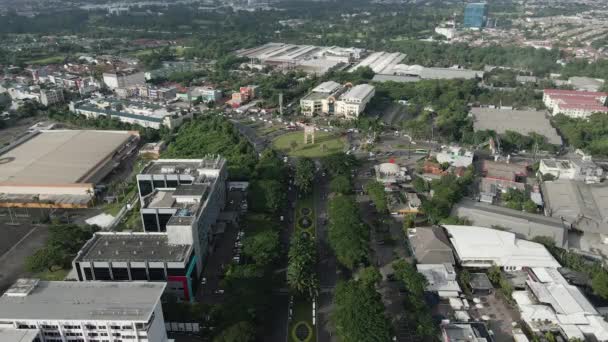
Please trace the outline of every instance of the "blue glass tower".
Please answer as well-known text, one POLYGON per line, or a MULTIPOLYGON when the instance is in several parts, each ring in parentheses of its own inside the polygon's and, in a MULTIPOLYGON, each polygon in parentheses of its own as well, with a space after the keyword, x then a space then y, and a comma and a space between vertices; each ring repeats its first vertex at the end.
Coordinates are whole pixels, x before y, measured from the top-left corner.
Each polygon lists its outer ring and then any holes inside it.
POLYGON ((468 3, 465 8, 464 15, 464 27, 471 28, 481 28, 485 26, 487 18, 487 3, 468 3))

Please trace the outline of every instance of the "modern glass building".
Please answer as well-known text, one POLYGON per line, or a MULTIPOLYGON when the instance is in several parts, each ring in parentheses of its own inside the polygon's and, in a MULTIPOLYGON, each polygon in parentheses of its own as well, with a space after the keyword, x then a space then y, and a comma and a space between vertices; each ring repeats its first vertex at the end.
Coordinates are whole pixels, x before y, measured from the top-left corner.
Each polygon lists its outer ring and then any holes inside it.
POLYGON ((481 28, 485 26, 487 19, 487 3, 468 3, 465 8, 464 15, 464 27, 469 28, 481 28))

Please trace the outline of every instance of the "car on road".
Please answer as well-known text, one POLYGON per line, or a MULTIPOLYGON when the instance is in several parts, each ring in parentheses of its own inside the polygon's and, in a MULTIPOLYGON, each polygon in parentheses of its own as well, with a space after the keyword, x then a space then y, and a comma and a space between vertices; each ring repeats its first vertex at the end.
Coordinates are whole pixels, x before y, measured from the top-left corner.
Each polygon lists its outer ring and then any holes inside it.
POLYGON ((207 281, 206 277, 203 277, 201 280, 201 285, 206 285, 207 281))
POLYGON ((224 290, 222 289, 218 289, 214 291, 214 294, 224 294, 224 290))

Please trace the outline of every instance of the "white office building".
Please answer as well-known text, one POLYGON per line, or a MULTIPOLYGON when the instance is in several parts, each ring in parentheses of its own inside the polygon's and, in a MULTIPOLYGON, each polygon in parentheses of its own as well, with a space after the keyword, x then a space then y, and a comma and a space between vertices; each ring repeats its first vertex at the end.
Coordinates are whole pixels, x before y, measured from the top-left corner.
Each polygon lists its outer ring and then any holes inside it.
POLYGON ((375 94, 375 87, 368 84, 362 84, 354 86, 346 85, 342 85, 333 81, 328 81, 322 83, 316 87, 306 96, 300 100, 300 106, 302 114, 309 116, 320 114, 334 115, 348 119, 355 119, 363 112, 366 106, 375 94))
POLYGON ((375 94, 375 87, 368 84, 361 84, 355 86, 340 96, 336 104, 336 115, 348 119, 357 119, 375 94))
POLYGON ((98 342, 168 342, 161 303, 161 296, 167 284, 158 282, 89 282, 43 281, 36 279, 19 279, 0 299, 0 333, 5 329, 13 329, 38 332, 42 342, 73 342, 77 341, 98 342))

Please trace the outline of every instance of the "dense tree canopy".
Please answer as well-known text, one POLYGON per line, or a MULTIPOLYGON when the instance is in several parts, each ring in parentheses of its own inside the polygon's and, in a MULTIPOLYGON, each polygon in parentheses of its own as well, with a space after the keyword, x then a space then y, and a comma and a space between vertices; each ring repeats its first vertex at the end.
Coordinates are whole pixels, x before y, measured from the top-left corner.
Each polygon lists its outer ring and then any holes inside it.
POLYGON ((329 221, 328 233, 330 245, 334 251, 339 262, 348 268, 353 269, 361 262, 365 261, 368 256, 368 250, 369 234, 368 227, 361 221, 357 205, 353 198, 339 194, 330 200, 328 211, 329 221))
POLYGON ((383 304, 379 293, 377 293, 372 283, 362 281, 350 280, 351 281, 339 283, 336 287, 334 298, 335 307, 333 315, 337 333, 341 341, 348 342, 383 342, 390 341, 390 325, 385 313, 383 304))
POLYGON ((377 182, 378 181, 374 181, 367 184, 365 189, 373 203, 374 203, 376 208, 379 213, 386 213, 388 206, 386 194, 383 183, 377 182))
POLYGON ((571 146, 585 150, 587 152, 597 156, 608 156, 608 115, 599 113, 590 116, 588 120, 571 118, 561 114, 554 117, 554 123, 567 142, 571 146))
POLYGON ((307 194, 311 192, 313 188, 313 183, 315 175, 315 165, 312 159, 305 158, 300 158, 296 164, 294 182, 299 191, 303 194, 307 194))
POLYGON ((295 234, 291 241, 288 257, 287 280, 289 287, 298 294, 303 295, 309 298, 314 298, 317 294, 319 285, 316 273, 317 254, 315 242, 308 235, 302 234, 295 234))
POLYGON ((250 177, 257 160, 255 152, 249 143, 236 131, 231 123, 219 116, 211 117, 198 117, 180 127, 178 134, 174 141, 170 143, 167 149, 163 155, 166 158, 201 158, 206 156, 219 154, 228 160, 228 171, 231 179, 247 179, 250 177))
POLYGON ((279 239, 279 235, 277 231, 269 230, 264 230, 264 231, 257 233, 252 236, 245 239, 243 251, 243 254, 253 259, 257 265, 264 266, 273 262, 279 255, 280 250, 279 239))

